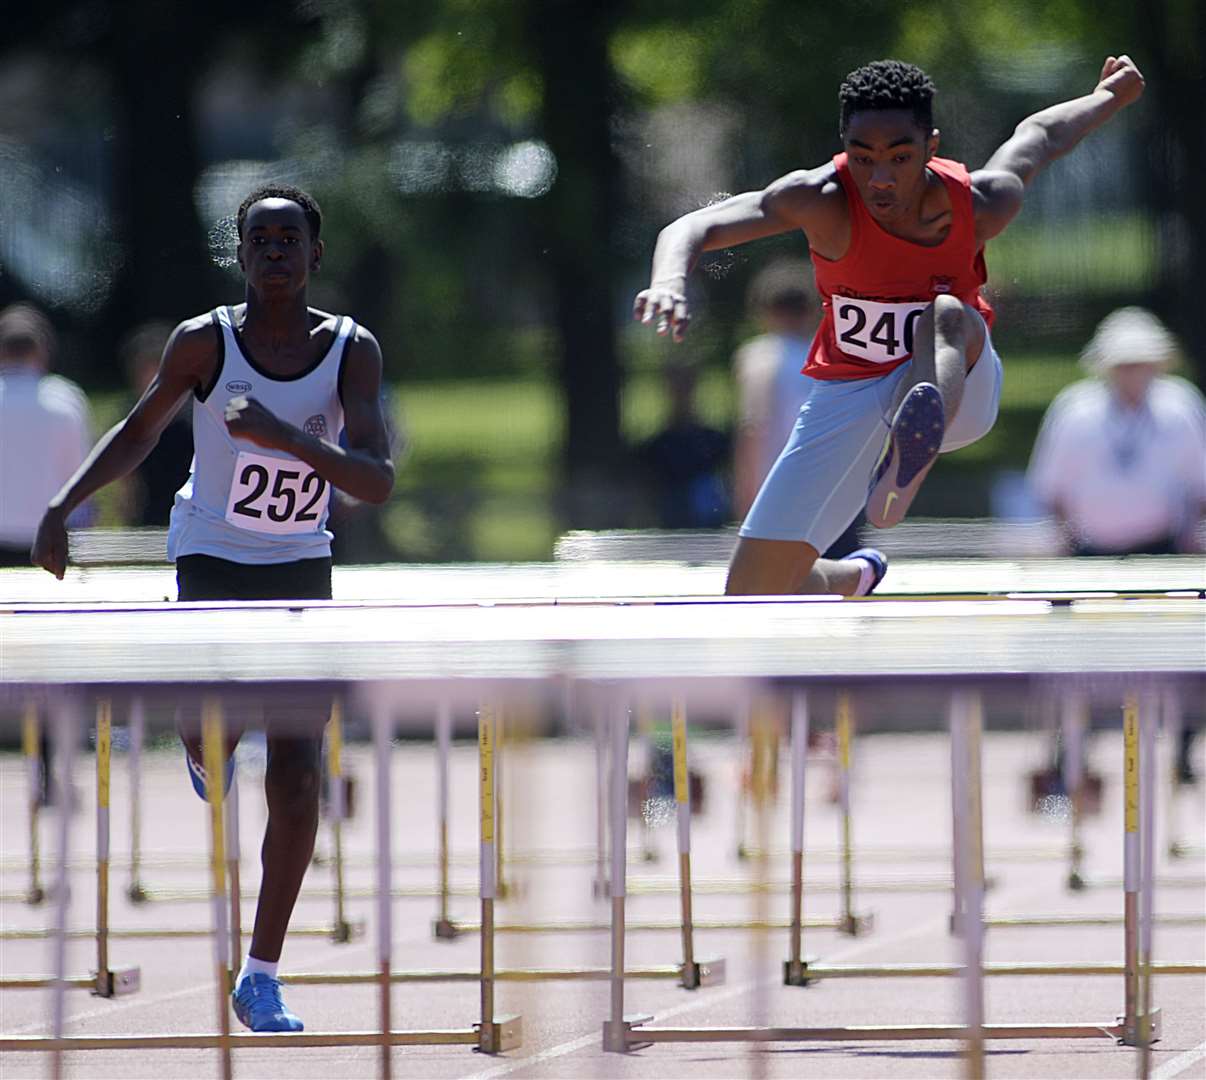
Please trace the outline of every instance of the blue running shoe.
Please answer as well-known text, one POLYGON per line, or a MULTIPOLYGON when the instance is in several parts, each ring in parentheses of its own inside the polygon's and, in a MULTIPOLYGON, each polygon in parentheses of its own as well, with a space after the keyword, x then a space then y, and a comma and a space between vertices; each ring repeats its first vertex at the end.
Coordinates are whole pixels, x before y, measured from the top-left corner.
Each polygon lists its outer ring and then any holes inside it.
POLYGON ((252 1032, 299 1032, 304 1030, 303 1022, 284 1005, 281 996, 281 984, 279 980, 263 973, 252 973, 244 976, 232 994, 232 1004, 238 1020, 252 1032))
POLYGON ((919 383, 908 392, 896 413, 880 460, 873 475, 866 507, 866 520, 879 529, 897 525, 903 518, 925 476, 937 458, 945 431, 945 419, 943 403, 938 389, 931 383, 919 383))
MULTIPOLYGON (((196 793, 204 801, 208 801, 207 786, 207 775, 204 766, 195 761, 185 747, 186 761, 189 776, 196 793)), ((229 793, 234 773, 234 758, 232 754, 226 761, 224 776, 224 796, 229 793)))
POLYGON ((863 559, 871 565, 873 572, 873 580, 865 593, 855 594, 862 596, 871 595, 882 581, 888 568, 888 561, 886 555, 877 549, 869 548, 861 548, 844 557, 843 562, 855 559, 863 559))

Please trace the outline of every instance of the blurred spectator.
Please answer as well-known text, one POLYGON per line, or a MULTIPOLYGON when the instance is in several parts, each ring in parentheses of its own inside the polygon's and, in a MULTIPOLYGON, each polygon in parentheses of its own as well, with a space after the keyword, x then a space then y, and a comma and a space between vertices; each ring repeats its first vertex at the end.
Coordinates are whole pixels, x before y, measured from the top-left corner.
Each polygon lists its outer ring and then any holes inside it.
POLYGON ((725 478, 729 467, 730 439, 728 433, 705 425, 696 413, 697 370, 692 364, 672 363, 664 369, 671 416, 665 428, 637 448, 637 460, 645 472, 645 481, 654 498, 659 526, 666 529, 720 527, 731 519, 730 501, 725 478))
MULTIPOLYGON (((753 278, 747 294, 747 310, 763 332, 740 347, 734 357, 734 373, 738 398, 738 415, 734 462, 735 515, 742 520, 792 431, 811 384, 802 373, 819 319, 819 304, 811 285, 813 273, 810 263, 800 259, 779 259, 769 264, 753 278)), ((842 558, 859 547, 858 530, 862 521, 861 513, 825 553, 828 558, 842 558)))
MULTIPOLYGON (((30 548, 46 504, 81 464, 92 446, 91 419, 87 399, 78 385, 51 372, 57 340, 53 327, 41 311, 29 304, 14 304, 0 311, 0 566, 27 566, 30 562, 30 548)), ((89 512, 84 506, 69 522, 76 527, 87 523, 89 512)))
POLYGON ((1045 416, 1032 455, 1027 477, 1037 499, 1063 528, 1068 551, 1082 555, 1160 554, 1198 551, 1197 532, 1206 504, 1206 401, 1189 382, 1166 373, 1178 356, 1175 339, 1153 314, 1136 306, 1117 310, 1102 321, 1082 354, 1082 363, 1094 376, 1066 388, 1054 399, 1045 416))
MULTIPOLYGON (((193 454, 191 409, 180 409, 166 427, 155 447, 130 478, 128 520, 133 525, 167 527, 176 493, 188 478, 193 454)), ((142 396, 157 374, 164 349, 173 329, 169 323, 154 321, 138 326, 122 342, 118 352, 136 401, 142 396)))

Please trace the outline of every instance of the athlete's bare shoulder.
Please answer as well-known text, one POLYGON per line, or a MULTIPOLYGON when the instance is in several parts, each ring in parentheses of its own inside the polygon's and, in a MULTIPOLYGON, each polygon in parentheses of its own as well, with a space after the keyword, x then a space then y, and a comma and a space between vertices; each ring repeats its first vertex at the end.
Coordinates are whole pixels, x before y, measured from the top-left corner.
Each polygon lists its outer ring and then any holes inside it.
POLYGON ((844 252, 849 240, 850 221, 845 192, 837 175, 836 166, 831 161, 815 168, 793 171, 768 186, 763 195, 764 211, 788 221, 805 232, 813 251, 827 258, 837 258, 844 252))
POLYGON ((837 177, 836 167, 831 161, 815 168, 795 170, 772 182, 765 190, 763 195, 764 205, 772 205, 782 214, 803 219, 808 217, 829 204, 844 206, 845 201, 843 189, 837 177))
POLYGON ((977 239, 981 245, 1004 230, 1021 208, 1024 196, 1024 184, 1015 173, 998 169, 985 168, 972 172, 970 176, 972 199, 977 239))
POLYGON ((173 382, 185 382, 200 386, 207 384, 218 360, 220 335, 209 312, 182 321, 174 330, 165 348, 162 364, 164 374, 170 376, 173 382))

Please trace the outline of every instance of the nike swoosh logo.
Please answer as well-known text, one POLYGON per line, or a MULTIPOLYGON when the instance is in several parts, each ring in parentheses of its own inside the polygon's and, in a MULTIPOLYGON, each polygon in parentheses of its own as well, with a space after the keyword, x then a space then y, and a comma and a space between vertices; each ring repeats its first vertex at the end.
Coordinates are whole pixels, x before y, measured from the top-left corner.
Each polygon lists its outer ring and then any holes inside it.
POLYGON ((887 494, 884 506, 884 511, 885 515, 889 511, 892 504, 898 497, 896 491, 892 491, 887 494))

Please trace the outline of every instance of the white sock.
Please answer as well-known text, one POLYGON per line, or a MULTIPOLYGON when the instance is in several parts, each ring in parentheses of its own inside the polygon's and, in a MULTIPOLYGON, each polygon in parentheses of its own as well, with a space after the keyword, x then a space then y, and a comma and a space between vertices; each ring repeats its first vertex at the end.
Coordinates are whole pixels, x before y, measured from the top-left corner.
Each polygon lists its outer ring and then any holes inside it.
POLYGON ((874 585, 875 577, 875 567, 866 559, 860 557, 850 560, 858 565, 860 569, 859 579, 854 596, 866 596, 874 585))
POLYGON ((264 974, 272 978, 277 978, 279 962, 272 962, 261 960, 249 954, 245 959, 235 982, 236 988, 240 985, 244 978, 251 974, 264 974))

